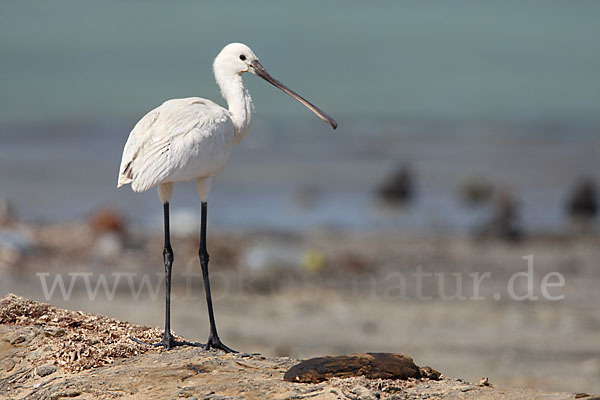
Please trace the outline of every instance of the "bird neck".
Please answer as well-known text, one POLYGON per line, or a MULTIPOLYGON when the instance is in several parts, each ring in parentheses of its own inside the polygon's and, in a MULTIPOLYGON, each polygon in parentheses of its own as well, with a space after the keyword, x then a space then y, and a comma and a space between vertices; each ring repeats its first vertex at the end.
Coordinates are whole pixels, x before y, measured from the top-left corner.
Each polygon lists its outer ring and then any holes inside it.
POLYGON ((254 109, 253 103, 250 95, 243 83, 242 76, 238 74, 234 74, 233 76, 229 76, 224 79, 219 79, 224 77, 216 76, 218 84, 221 90, 222 95, 227 102, 233 124, 235 129, 234 144, 237 144, 241 139, 247 135, 250 129, 252 120, 252 116, 254 109))

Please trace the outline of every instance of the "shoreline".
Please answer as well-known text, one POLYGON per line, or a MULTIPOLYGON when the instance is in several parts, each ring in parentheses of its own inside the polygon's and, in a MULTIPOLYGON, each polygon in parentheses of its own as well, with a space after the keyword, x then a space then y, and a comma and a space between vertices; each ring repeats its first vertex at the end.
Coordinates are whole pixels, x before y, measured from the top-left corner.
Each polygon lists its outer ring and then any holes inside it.
MULTIPOLYGON (((600 392, 595 376, 600 373, 597 306, 600 302, 599 236, 580 238, 533 237, 517 243, 457 237, 341 233, 332 231, 295 234, 268 231, 235 233, 222 231, 209 233, 208 242, 215 311, 220 334, 232 347, 273 356, 288 356, 298 358, 369 351, 407 352, 418 362, 428 362, 448 374, 476 382, 483 375, 492 377, 497 384, 546 390, 600 392), (533 275, 535 300, 511 298, 508 287, 512 275, 528 272, 527 255, 534 254, 533 275), (541 289, 545 275, 560 272, 566 284, 546 287, 551 296, 565 295, 562 300, 545 299, 541 289), (472 274, 488 274, 492 275, 482 280, 476 297, 472 274), (422 276, 420 288, 425 298, 419 298, 417 276, 419 268, 432 276, 422 276), (465 299, 456 298, 459 276, 462 280, 461 293, 465 299)), ((162 238, 159 232, 126 232, 110 221, 92 223, 44 224, 15 223, 4 227, 25 234, 32 242, 18 250, 0 250, 0 296, 10 292, 69 309, 77 309, 158 328, 163 324, 162 238), (65 299, 58 283, 49 299, 45 297, 41 277, 45 276, 48 291, 60 275, 68 292, 73 278, 72 293, 65 299), (108 286, 98 282, 104 277, 108 286)), ((203 341, 207 332, 207 319, 197 256, 197 238, 195 234, 173 237, 175 255, 172 311, 173 327, 187 338, 203 341)), ((515 279, 513 289, 518 296, 528 295, 526 277, 515 279)))
POLYGON ((136 399, 175 397, 192 398, 223 398, 300 399, 307 398, 330 399, 420 399, 434 397, 444 399, 528 399, 548 400, 595 399, 599 398, 585 393, 553 393, 498 386, 487 378, 478 385, 467 381, 442 375, 428 367, 422 369, 432 374, 430 378, 386 379, 368 379, 359 375, 345 378, 330 378, 320 383, 304 383, 286 382, 283 374, 299 361, 289 357, 267 357, 254 353, 227 354, 190 347, 182 347, 167 351, 159 348, 140 347, 128 339, 127 335, 135 334, 149 340, 160 338, 160 331, 89 314, 59 309, 9 294, 0 300, 3 306, 0 316, 0 338, 4 344, 0 348, 0 389, 14 398, 88 398, 109 399, 125 397, 136 399))

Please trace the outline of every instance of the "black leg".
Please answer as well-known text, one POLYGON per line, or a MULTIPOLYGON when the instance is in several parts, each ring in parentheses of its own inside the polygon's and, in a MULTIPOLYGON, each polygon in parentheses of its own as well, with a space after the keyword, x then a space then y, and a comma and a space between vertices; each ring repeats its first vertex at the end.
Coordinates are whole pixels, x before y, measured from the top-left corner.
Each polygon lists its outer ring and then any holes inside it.
POLYGON ((172 265, 174 260, 174 256, 170 241, 170 232, 169 209, 169 201, 163 204, 164 212, 164 244, 163 255, 165 270, 165 288, 166 292, 165 301, 165 330, 162 342, 168 348, 170 348, 173 341, 170 326, 170 305, 171 283, 172 265))
POLYGON ((150 345, 155 347, 162 346, 168 349, 177 346, 185 345, 198 346, 203 346, 203 344, 184 341, 183 342, 174 340, 170 327, 170 304, 171 282, 172 265, 174 260, 174 256, 170 241, 169 205, 169 202, 165 202, 163 206, 164 212, 164 246, 163 255, 165 270, 165 287, 166 291, 165 296, 165 329, 162 341, 150 344, 135 338, 131 337, 131 339, 140 344, 150 345))
POLYGON ((209 257, 206 246, 206 231, 207 209, 207 203, 202 201, 201 208, 201 219, 200 240, 199 257, 203 276, 210 326, 210 332, 206 347, 208 349, 213 348, 222 350, 226 352, 236 352, 223 344, 220 339, 217 332, 213 309, 208 268, 209 257))

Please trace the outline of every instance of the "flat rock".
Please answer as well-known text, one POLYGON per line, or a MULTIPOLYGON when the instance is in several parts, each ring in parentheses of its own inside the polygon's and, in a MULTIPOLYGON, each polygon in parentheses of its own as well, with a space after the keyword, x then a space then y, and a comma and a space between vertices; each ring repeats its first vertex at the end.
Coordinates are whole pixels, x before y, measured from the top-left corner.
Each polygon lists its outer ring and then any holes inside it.
POLYGON ((39 377, 44 377, 56 372, 57 368, 56 366, 52 365, 43 365, 37 368, 37 375, 41 376, 39 377))
MULTIPOLYGON (((193 347, 180 347, 167 351, 161 348, 134 348, 128 335, 137 335, 145 340, 160 338, 160 331, 98 316, 65 310, 11 295, 0 299, 0 399, 26 399, 39 400, 68 398, 105 400, 126 399, 142 400, 151 399, 249 399, 390 400, 398 399, 411 400, 435 399, 452 400, 551 400, 598 399, 583 393, 546 393, 528 389, 507 388, 494 385, 481 386, 443 376, 433 381, 436 372, 425 368, 419 369, 408 356, 397 354, 358 354, 344 357, 351 360, 349 371, 364 371, 364 376, 333 377, 324 382, 300 384, 284 380, 284 371, 299 370, 298 366, 291 368, 300 361, 284 357, 266 357, 256 354, 230 354, 193 347), (402 371, 421 378, 397 379, 369 379, 365 376, 403 376, 402 371), (53 365, 57 369, 49 375, 41 376, 54 369, 44 367, 53 365), (25 340, 10 343, 19 336, 25 340)), ((320 357, 325 360, 340 359, 335 357, 320 357)), ((325 363, 326 367, 336 363, 325 363)))
POLYGON ((392 353, 361 353, 341 356, 330 356, 313 358, 303 361, 289 369, 284 375, 284 379, 291 382, 316 383, 324 381, 334 377, 342 378, 362 376, 372 379, 396 379, 421 378, 421 373, 419 368, 410 357, 402 354, 392 353))

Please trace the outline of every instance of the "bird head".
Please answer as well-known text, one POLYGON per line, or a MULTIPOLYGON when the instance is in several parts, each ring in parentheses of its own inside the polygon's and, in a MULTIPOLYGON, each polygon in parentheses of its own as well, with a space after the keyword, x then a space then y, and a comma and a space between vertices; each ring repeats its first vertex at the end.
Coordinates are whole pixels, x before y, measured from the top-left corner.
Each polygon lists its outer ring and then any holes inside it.
POLYGON ((230 43, 224 47, 214 60, 213 69, 215 75, 218 81, 225 81, 228 79, 220 79, 220 77, 232 77, 236 75, 240 76, 245 72, 249 72, 260 77, 302 103, 320 118, 332 126, 335 130, 337 126, 337 122, 332 118, 307 100, 271 76, 260 63, 257 57, 249 47, 241 43, 230 43))
POLYGON ((241 43, 230 43, 224 47, 214 60, 213 67, 215 73, 220 72, 231 74, 240 75, 245 72, 252 72, 252 62, 258 62, 258 58, 249 47, 241 43))

